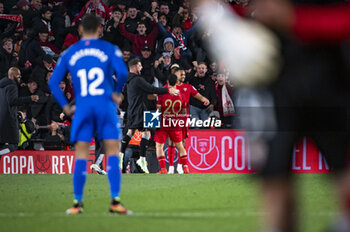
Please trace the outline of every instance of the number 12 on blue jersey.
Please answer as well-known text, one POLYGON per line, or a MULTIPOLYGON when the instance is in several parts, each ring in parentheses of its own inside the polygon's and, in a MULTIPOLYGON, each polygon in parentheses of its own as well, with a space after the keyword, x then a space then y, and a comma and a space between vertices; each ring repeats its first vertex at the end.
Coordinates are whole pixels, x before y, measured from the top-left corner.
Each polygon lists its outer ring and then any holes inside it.
POLYGON ((87 72, 87 70, 86 69, 82 69, 78 70, 77 75, 78 78, 79 76, 80 81, 81 94, 80 92, 81 97, 84 97, 88 95, 88 94, 92 96, 103 95, 105 91, 104 90, 103 88, 99 88, 99 86, 103 83, 104 79, 104 73, 102 69, 98 67, 94 67, 87 72), (88 79, 93 82, 91 82, 88 86, 88 83, 87 79, 88 79))

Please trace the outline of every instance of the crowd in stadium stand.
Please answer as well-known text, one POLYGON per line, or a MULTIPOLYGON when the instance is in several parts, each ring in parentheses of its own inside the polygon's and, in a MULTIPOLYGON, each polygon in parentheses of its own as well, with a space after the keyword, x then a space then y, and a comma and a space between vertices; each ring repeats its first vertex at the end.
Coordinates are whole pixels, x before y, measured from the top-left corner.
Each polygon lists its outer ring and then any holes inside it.
MULTIPOLYGON (((204 96, 209 99, 210 103, 209 107, 202 104, 195 99, 191 100, 190 114, 194 117, 204 120, 210 117, 221 118, 223 124, 221 128, 230 128, 234 117, 234 109, 232 103, 226 96, 232 96, 233 86, 228 80, 228 74, 223 66, 210 59, 202 39, 208 34, 198 32, 196 24, 198 19, 188 0, 166 0, 162 1, 154 0, 19 0, 0 0, 0 81, 8 76, 8 72, 11 67, 18 67, 22 76, 18 88, 18 97, 30 99, 18 105, 20 125, 33 125, 25 127, 20 126, 20 148, 25 149, 34 148, 29 146, 22 146, 26 140, 42 141, 50 147, 51 142, 58 141, 68 145, 70 119, 64 115, 62 110, 51 94, 48 85, 52 72, 61 53, 79 40, 79 23, 85 13, 93 13, 100 16, 104 29, 101 38, 120 47, 125 63, 134 57, 140 57, 143 67, 142 76, 150 83, 161 88, 166 83, 166 79, 174 67, 183 67, 186 71, 186 82, 191 84, 204 96)), ((69 73, 60 86, 69 101, 74 103, 74 93, 69 73)))

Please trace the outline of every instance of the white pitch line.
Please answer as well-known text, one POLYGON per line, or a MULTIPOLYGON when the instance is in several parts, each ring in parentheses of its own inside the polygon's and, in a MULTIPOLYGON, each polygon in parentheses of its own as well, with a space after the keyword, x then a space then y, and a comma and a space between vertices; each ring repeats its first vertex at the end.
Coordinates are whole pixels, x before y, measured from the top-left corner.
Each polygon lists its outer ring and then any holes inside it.
MULTIPOLYGON (((245 212, 187 212, 175 212, 171 213, 165 212, 135 212, 131 215, 125 215, 131 217, 145 217, 162 218, 166 217, 173 218, 220 218, 243 217, 250 217, 261 216, 266 215, 266 212, 258 211, 249 211, 245 212)), ((16 213, 10 213, 0 212, 0 218, 13 217, 34 217, 38 216, 59 217, 70 217, 67 215, 63 212, 39 213, 26 213, 22 212, 16 213)), ((80 217, 97 217, 116 216, 120 216, 124 217, 124 215, 119 215, 113 214, 106 212, 102 213, 84 213, 77 216, 80 217)), ((311 216, 332 216, 339 215, 339 212, 320 211, 312 213, 301 213, 303 215, 309 214, 311 216)))

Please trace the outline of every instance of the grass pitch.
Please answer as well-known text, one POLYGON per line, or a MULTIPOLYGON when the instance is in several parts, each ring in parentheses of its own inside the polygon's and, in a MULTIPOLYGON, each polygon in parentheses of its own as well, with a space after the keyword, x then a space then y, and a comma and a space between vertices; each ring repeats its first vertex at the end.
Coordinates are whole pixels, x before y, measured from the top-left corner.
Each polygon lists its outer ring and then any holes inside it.
MULTIPOLYGON (((125 232, 132 231, 153 232, 160 231, 164 232, 181 231, 213 231, 218 232, 225 231, 250 232, 259 231, 260 219, 264 214, 260 201, 259 183, 249 174, 201 174, 179 175, 123 175, 123 181, 121 197, 123 202, 127 207, 136 213, 132 216, 126 216, 112 215, 108 213, 109 200, 109 190, 107 177, 90 174, 87 179, 84 195, 84 213, 80 215, 66 216, 64 211, 72 205, 72 175, 0 175, 0 221, 1 231, 49 232, 74 231, 116 231, 125 232)), ((300 230, 310 232, 319 232, 326 228, 336 214, 337 208, 332 189, 333 185, 325 178, 326 174, 298 174, 296 177, 298 184, 301 213, 300 230)))

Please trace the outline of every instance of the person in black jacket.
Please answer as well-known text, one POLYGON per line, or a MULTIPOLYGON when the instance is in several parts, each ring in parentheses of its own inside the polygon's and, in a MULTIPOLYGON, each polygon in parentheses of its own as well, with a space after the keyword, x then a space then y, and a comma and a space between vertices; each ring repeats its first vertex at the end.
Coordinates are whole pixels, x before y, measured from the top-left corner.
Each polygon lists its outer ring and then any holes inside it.
POLYGON ((142 66, 141 61, 137 58, 131 60, 128 64, 129 68, 129 74, 126 85, 127 89, 128 112, 127 122, 127 126, 128 130, 127 134, 123 137, 120 157, 123 157, 128 144, 133 136, 136 130, 142 131, 142 137, 140 145, 140 158, 137 163, 145 173, 148 173, 147 162, 145 158, 146 151, 146 147, 150 138, 150 132, 145 130, 143 127, 143 113, 145 109, 145 104, 144 100, 147 99, 147 94, 165 94, 169 93, 172 95, 178 95, 179 91, 174 88, 157 88, 148 83, 141 75, 142 66))
POLYGON ((136 11, 138 10, 135 5, 130 5, 128 9, 127 16, 127 17, 125 20, 125 28, 128 32, 136 34, 137 32, 138 22, 139 22, 141 18, 139 13, 136 11))
POLYGON ((12 8, 10 12, 10 14, 17 15, 22 15, 23 19, 23 25, 24 29, 25 29, 29 28, 33 26, 32 21, 32 16, 30 11, 29 10, 29 4, 27 0, 19 0, 16 5, 16 7, 12 8))
POLYGON ((128 44, 125 38, 121 34, 118 26, 122 16, 122 11, 118 8, 114 8, 112 14, 112 18, 108 21, 107 22, 105 27, 103 39, 116 45, 121 48, 128 44))
POLYGON ((17 106, 22 105, 26 103, 39 101, 39 96, 35 95, 19 98, 18 95, 18 89, 17 84, 19 84, 21 77, 21 73, 19 69, 15 67, 11 67, 8 72, 8 77, 0 80, 0 129, 0 147, 4 147, 5 143, 9 144, 8 148, 10 152, 11 151, 15 150, 19 141, 19 126, 17 116, 17 106))
POLYGON ((40 18, 41 17, 40 12, 42 8, 42 4, 41 0, 31 0, 30 3, 29 7, 29 11, 31 19, 31 22, 34 26, 34 22, 36 21, 36 18, 40 18))
POLYGON ((47 54, 45 55, 44 55, 41 62, 37 65, 35 67, 33 70, 31 75, 31 79, 33 79, 37 82, 38 86, 39 89, 45 92, 47 92, 47 79, 46 81, 47 74, 48 72, 52 72, 53 70, 52 66, 53 62, 53 57, 47 54))
POLYGON ((214 110, 214 106, 216 105, 217 101, 216 90, 214 82, 207 73, 207 66, 204 62, 200 62, 196 68, 197 69, 195 73, 192 73, 189 78, 189 84, 193 85, 198 91, 202 95, 207 98, 210 102, 210 106, 204 106, 202 102, 196 99, 192 98, 190 100, 190 111, 191 117, 197 119, 204 120, 208 119, 210 113, 214 110))
POLYGON ((67 9, 63 6, 59 6, 61 7, 58 7, 57 11, 53 12, 52 17, 52 23, 51 21, 52 27, 53 37, 55 38, 55 42, 54 44, 60 51, 62 48, 62 46, 64 42, 64 40, 69 31, 68 32, 68 28, 66 28, 65 19, 66 21, 67 9))
MULTIPOLYGON (((45 111, 46 123, 50 125, 51 121, 60 122, 64 121, 65 118, 63 116, 62 118, 63 110, 53 96, 49 96, 45 107, 45 111)), ((63 93, 64 92, 65 94, 66 85, 67 84, 63 81, 60 82, 60 87, 63 93)))
POLYGON ((172 63, 173 65, 171 58, 171 54, 167 52, 163 52, 161 57, 154 62, 155 74, 156 78, 160 81, 162 85, 166 85, 167 83, 167 79, 168 75, 172 74, 171 71, 172 63))
MULTIPOLYGON (((29 72, 32 70, 31 68, 39 63, 40 63, 42 58, 45 54, 40 45, 39 41, 34 38, 38 35, 37 34, 33 29, 27 29, 26 31, 25 38, 22 43, 21 48, 19 52, 19 63, 20 67, 29 72)), ((29 77, 27 74, 26 78, 29 79, 29 77)))
POLYGON ((48 97, 45 96, 43 91, 39 90, 37 82, 33 79, 30 79, 27 85, 22 87, 19 92, 19 96, 24 97, 35 95, 38 96, 39 99, 35 102, 27 104, 26 105, 27 114, 29 119, 35 118, 37 121, 39 125, 46 125, 46 118, 44 114, 45 112, 45 106, 48 97))
POLYGON ((141 74, 146 81, 151 84, 154 83, 155 79, 154 62, 154 57, 152 54, 151 48, 147 44, 143 46, 141 52, 141 59, 142 69, 141 74))

